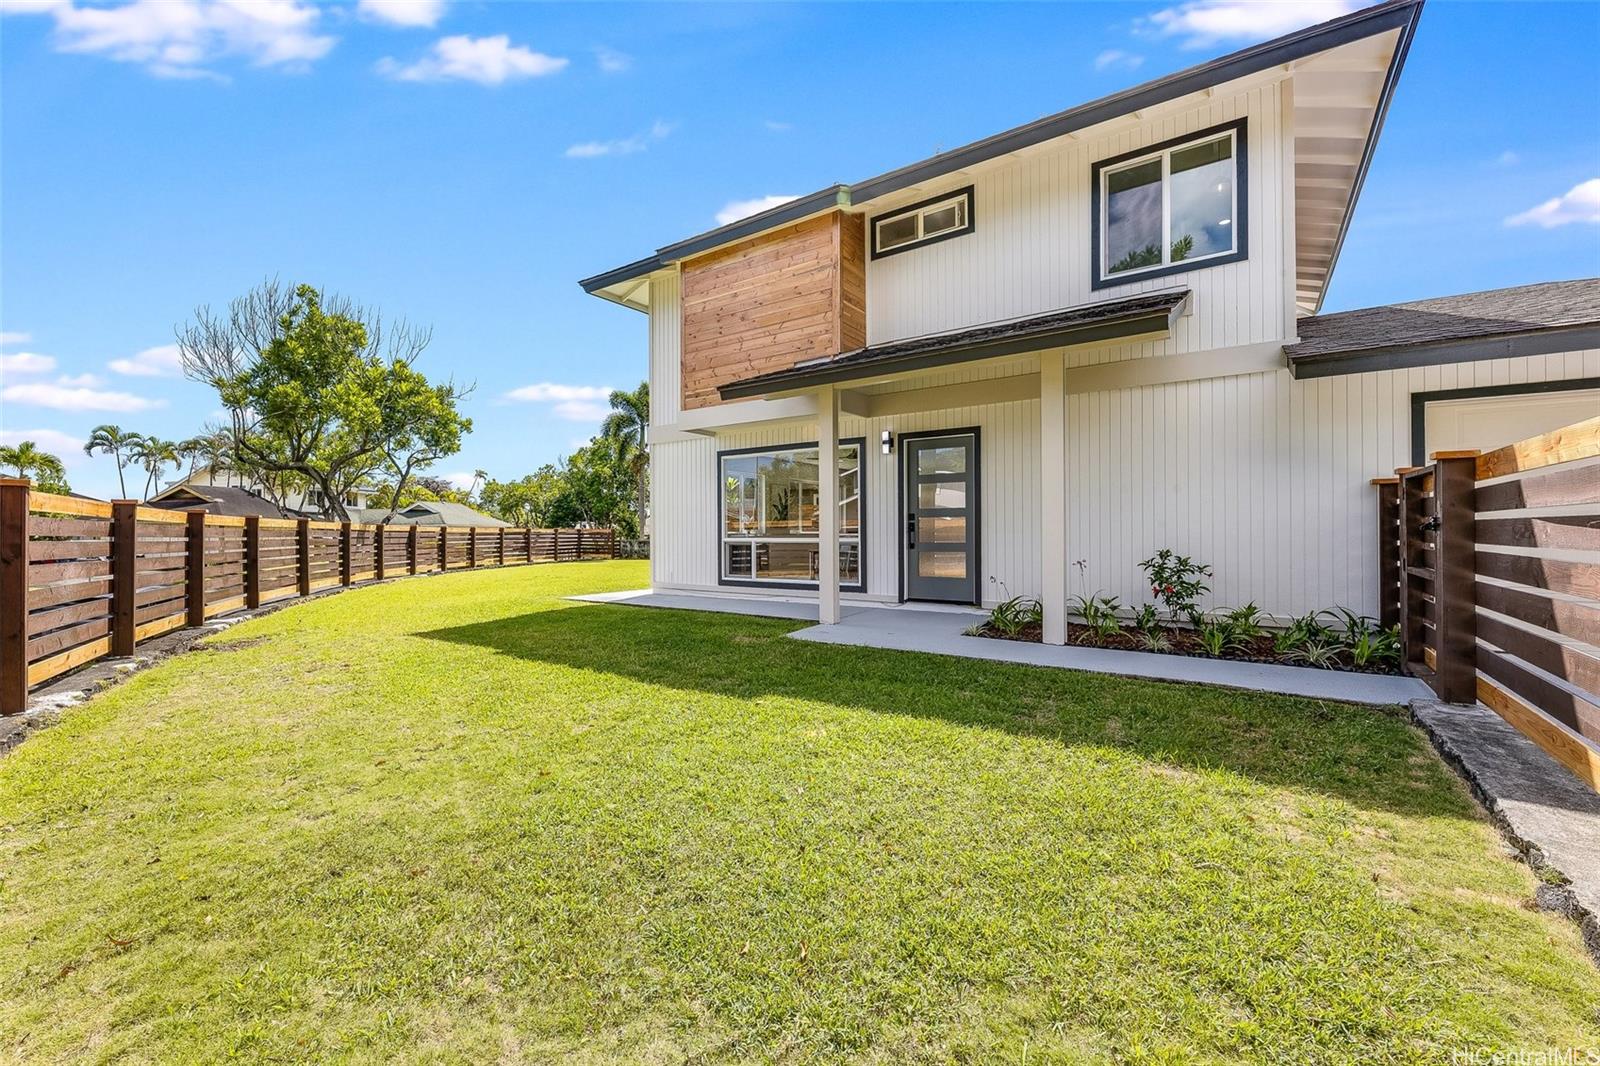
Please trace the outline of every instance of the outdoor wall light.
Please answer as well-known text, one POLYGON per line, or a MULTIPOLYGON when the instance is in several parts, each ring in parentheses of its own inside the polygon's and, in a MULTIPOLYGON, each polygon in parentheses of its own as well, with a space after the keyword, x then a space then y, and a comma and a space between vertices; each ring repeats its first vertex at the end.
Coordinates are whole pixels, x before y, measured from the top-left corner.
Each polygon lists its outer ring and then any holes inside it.
POLYGON ((881 444, 882 454, 887 456, 893 452, 894 440, 891 430, 885 429, 881 433, 881 444))

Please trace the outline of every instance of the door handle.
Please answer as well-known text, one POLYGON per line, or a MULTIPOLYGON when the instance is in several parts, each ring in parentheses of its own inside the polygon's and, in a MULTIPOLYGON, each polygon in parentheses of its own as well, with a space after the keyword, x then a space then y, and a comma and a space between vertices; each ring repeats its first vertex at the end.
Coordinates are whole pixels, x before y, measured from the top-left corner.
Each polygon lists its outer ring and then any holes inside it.
POLYGON ((916 524, 916 517, 915 513, 908 513, 907 520, 907 544, 908 548, 915 548, 916 524))

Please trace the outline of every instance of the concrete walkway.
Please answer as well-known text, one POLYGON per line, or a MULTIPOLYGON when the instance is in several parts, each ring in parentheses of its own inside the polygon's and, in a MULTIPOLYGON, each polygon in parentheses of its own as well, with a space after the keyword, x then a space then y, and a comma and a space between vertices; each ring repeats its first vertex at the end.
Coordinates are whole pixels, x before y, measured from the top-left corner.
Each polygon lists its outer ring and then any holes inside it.
POLYGON ((1541 883, 1537 898, 1542 907, 1565 914, 1580 924, 1588 950, 1600 965, 1600 796, 1497 714, 1485 706, 1450 705, 1427 699, 1412 703, 1413 717, 1425 730, 1442 756, 1462 774, 1505 834, 1538 874, 1556 873, 1565 884, 1541 883))
MULTIPOLYGON (((845 605, 840 624, 806 628, 791 634, 792 638, 813 642, 920 652, 1169 681, 1209 684, 1290 695, 1369 704, 1404 704, 1431 694, 1425 683, 1413 678, 1071 646, 1066 647, 966 636, 964 632, 983 618, 985 613, 969 608, 943 608, 926 605, 845 605)), ((729 595, 701 595, 642 590, 572 598, 583 601, 672 608, 804 620, 816 618, 815 602, 729 595)))

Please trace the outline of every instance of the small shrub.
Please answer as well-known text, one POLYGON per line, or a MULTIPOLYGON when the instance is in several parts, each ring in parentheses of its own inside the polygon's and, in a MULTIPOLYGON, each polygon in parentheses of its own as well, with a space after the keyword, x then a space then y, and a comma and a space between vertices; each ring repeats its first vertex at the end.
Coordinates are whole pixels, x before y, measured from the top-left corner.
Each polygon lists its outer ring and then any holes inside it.
POLYGON ((1262 635, 1263 631, 1261 623, 1263 614, 1253 601, 1234 609, 1225 615, 1227 621, 1233 628, 1236 638, 1242 641, 1262 635))
POLYGON ((1309 638, 1299 649, 1285 657, 1293 661, 1303 662, 1310 667, 1329 668, 1337 665, 1340 647, 1336 640, 1326 633, 1309 638))
POLYGON ((1116 613, 1120 608, 1120 601, 1116 596, 1096 596, 1078 597, 1073 599, 1074 609, 1093 638, 1103 641, 1120 633, 1122 627, 1116 613))
POLYGON ((1196 637, 1201 648, 1208 656, 1219 657, 1229 652, 1240 650, 1244 644, 1244 640, 1228 618, 1202 618, 1196 620, 1196 637))
POLYGON ((1154 556, 1139 564, 1151 588, 1151 594, 1166 608, 1169 618, 1174 622, 1182 618, 1194 621, 1198 613, 1198 600, 1211 591, 1202 578, 1213 576, 1210 566, 1194 562, 1190 557, 1179 555, 1164 547, 1154 556))
POLYGON ((1318 614, 1313 612, 1294 619, 1289 626, 1274 636, 1274 651, 1281 656, 1290 656, 1302 649, 1309 641, 1329 639, 1330 635, 1324 626, 1320 623, 1318 614))
POLYGON ((1014 637, 1029 625, 1042 621, 1042 607, 1039 601, 1024 597, 1014 597, 997 605, 992 610, 987 622, 989 628, 1007 637, 1014 637))
POLYGON ((1389 629, 1373 628, 1361 632, 1355 641, 1348 644, 1346 648, 1353 664, 1364 667, 1399 664, 1401 656, 1401 643, 1398 626, 1389 629))

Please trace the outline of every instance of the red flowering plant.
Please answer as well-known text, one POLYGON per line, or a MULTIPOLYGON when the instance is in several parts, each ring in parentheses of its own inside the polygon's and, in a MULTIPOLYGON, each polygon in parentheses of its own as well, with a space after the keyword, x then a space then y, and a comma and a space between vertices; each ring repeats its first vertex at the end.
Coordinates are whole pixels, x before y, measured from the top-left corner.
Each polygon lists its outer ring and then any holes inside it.
POLYGON ((1170 549, 1163 548, 1155 555, 1139 564, 1151 588, 1151 594, 1165 609, 1172 622, 1187 618, 1192 623, 1199 617, 1198 600, 1209 592, 1210 588, 1202 579, 1212 577, 1212 569, 1204 564, 1194 562, 1190 557, 1177 554, 1170 549))

